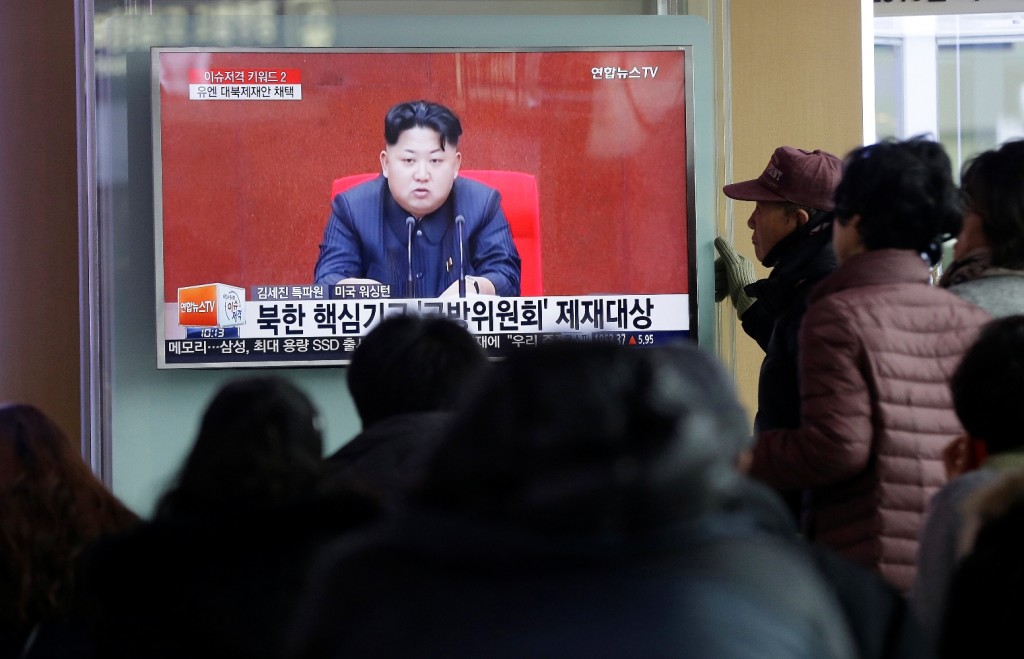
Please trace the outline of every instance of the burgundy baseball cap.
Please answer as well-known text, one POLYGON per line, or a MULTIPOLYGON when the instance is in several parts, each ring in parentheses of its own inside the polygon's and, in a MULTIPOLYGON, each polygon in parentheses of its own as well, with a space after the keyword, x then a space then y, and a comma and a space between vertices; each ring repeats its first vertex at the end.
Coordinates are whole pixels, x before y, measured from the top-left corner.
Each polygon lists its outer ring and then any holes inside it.
POLYGON ((841 178, 842 161, 833 154, 819 150, 809 151, 787 146, 783 146, 776 149, 763 173, 756 179, 725 185, 723 189, 724 194, 733 199, 748 201, 759 201, 790 202, 820 210, 833 210, 833 194, 841 178))

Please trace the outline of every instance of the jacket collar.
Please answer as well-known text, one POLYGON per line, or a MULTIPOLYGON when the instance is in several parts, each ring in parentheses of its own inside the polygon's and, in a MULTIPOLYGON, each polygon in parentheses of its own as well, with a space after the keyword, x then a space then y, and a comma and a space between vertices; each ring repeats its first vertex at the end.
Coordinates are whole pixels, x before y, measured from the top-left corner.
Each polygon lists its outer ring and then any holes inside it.
POLYGON ((826 237, 830 242, 833 213, 826 211, 816 211, 806 223, 781 239, 765 256, 761 263, 766 267, 773 267, 786 262, 791 254, 799 250, 801 245, 812 237, 826 237))
POLYGON ((911 250, 901 249, 880 249, 865 252, 851 256, 834 272, 821 281, 812 291, 808 299, 812 302, 823 297, 842 290, 869 286, 902 283, 918 283, 927 285, 929 281, 929 267, 923 257, 911 250))

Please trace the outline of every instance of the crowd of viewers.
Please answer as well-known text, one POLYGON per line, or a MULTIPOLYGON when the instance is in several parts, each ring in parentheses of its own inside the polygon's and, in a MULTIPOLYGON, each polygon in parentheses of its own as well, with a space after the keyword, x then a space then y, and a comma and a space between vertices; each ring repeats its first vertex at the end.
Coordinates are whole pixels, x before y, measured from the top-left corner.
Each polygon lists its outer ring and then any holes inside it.
POLYGON ((822 152, 780 148, 759 184, 726 186, 726 194, 759 204, 750 221, 758 260, 781 270, 758 283, 737 250, 719 240, 726 294, 766 353, 754 431, 723 366, 706 350, 687 344, 639 349, 599 342, 549 342, 490 363, 470 334, 448 319, 402 315, 385 319, 360 343, 346 372, 362 428, 358 435, 326 458, 319 413, 305 393, 282 377, 243 377, 224 384, 205 409, 192 449, 150 518, 141 520, 110 493, 82 460, 77 446, 34 406, 0 406, 0 658, 227 657, 308 659, 336 657, 984 657, 1016 655, 1013 623, 1024 610, 1024 201, 1024 142, 1010 142, 968 161, 957 188, 949 159, 937 143, 919 138, 858 148, 841 160, 822 152), (953 261, 936 284, 930 283, 945 240, 958 235, 953 261))

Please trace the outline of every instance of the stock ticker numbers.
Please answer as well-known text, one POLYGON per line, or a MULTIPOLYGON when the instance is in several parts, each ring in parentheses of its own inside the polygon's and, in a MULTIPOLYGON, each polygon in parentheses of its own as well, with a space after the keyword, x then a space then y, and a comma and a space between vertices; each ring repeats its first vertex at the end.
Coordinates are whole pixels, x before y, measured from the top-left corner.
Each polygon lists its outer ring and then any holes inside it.
POLYGON ((593 340, 598 341, 606 341, 628 346, 652 346, 658 343, 658 333, 638 333, 634 334, 622 332, 603 332, 593 334, 593 340))

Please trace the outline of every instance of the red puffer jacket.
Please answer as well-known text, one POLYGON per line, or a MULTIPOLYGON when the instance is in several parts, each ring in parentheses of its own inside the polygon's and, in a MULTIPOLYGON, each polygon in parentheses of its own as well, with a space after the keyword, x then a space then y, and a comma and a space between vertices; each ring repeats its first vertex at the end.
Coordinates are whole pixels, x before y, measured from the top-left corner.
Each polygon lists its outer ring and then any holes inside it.
POLYGON ((940 452, 962 429, 952 407, 948 381, 981 325, 990 320, 988 313, 944 290, 928 285, 928 265, 912 251, 883 249, 852 256, 812 291, 800 334, 801 428, 763 432, 756 443, 751 470, 754 476, 779 489, 811 488, 808 534, 814 539, 877 571, 898 588, 907 592, 914 578, 918 536, 929 499, 947 481, 940 452))

